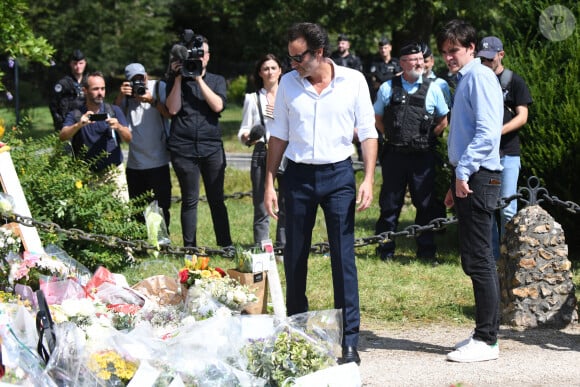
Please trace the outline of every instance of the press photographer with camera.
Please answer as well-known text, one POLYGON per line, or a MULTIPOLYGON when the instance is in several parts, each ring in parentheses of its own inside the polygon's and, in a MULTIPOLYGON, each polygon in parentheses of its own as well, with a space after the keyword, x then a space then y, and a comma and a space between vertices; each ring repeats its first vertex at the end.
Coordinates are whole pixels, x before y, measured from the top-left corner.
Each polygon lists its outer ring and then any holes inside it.
POLYGON ((208 41, 204 36, 193 34, 192 30, 186 30, 182 36, 183 42, 174 46, 171 51, 170 72, 167 84, 169 92, 166 103, 168 110, 172 117, 168 148, 170 152, 171 162, 179 182, 182 197, 181 220, 184 247, 196 247, 197 209, 200 185, 200 177, 202 177, 212 218, 217 245, 229 248, 232 244, 228 215, 224 200, 224 184, 226 161, 222 138, 222 130, 219 124, 220 113, 226 108, 226 82, 224 77, 206 71, 210 56, 208 41))
POLYGON ((125 67, 125 80, 120 87, 120 92, 115 100, 115 104, 123 110, 127 119, 129 127, 132 133, 132 140, 129 146, 126 173, 129 195, 131 199, 138 197, 149 191, 153 191, 154 197, 163 212, 166 224, 169 228, 171 197, 171 184, 169 164, 170 159, 166 144, 170 125, 169 121, 170 115, 165 106, 166 94, 166 82, 159 80, 150 80, 144 66, 139 63, 131 63, 125 67))
POLYGON ((125 116, 118 106, 112 105, 105 102, 106 89, 104 75, 100 72, 94 72, 89 74, 83 83, 83 91, 85 98, 85 104, 79 108, 68 112, 59 135, 61 141, 71 140, 75 156, 82 157, 88 161, 92 161, 91 168, 94 172, 104 173, 103 180, 114 180, 119 188, 119 197, 128 201, 127 191, 122 152, 120 144, 122 140, 129 143, 133 140, 131 131, 127 126, 125 116), (111 167, 116 167, 116 171, 110 175, 111 167), (100 157, 105 151, 106 157, 100 157))

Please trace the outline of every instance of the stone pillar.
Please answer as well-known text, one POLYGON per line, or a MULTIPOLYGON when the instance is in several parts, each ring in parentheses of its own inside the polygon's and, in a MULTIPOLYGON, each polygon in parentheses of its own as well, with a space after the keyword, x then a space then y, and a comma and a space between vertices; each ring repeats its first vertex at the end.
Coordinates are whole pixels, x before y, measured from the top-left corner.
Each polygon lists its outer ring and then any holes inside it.
POLYGON ((506 226, 506 236, 501 245, 501 255, 498 266, 501 290, 501 307, 502 323, 522 327, 552 326, 562 327, 578 320, 576 305, 575 288, 572 280, 571 263, 568 259, 568 249, 562 227, 540 206, 534 205, 523 208, 506 226))

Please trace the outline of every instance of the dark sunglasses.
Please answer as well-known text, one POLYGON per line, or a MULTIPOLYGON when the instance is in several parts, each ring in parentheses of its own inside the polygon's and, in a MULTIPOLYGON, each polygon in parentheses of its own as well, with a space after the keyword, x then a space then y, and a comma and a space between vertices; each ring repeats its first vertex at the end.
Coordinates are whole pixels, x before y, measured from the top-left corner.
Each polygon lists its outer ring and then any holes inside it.
POLYGON ((495 59, 489 59, 484 57, 480 57, 481 61, 484 62, 491 62, 495 59))
POLYGON ((288 59, 289 59, 298 63, 302 63, 304 59, 304 56, 308 53, 313 51, 309 49, 306 50, 306 51, 301 54, 293 56, 289 55, 287 55, 288 59))

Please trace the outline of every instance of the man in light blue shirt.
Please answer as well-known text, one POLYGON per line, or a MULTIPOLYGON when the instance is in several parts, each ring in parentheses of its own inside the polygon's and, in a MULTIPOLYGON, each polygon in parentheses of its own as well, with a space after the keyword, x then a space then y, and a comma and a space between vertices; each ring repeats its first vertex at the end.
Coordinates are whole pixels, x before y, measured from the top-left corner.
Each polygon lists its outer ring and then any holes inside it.
POLYGON ((306 312, 309 308, 306 294, 307 264, 318 205, 324 212, 328 234, 334 293, 334 307, 343 311, 342 363, 361 361, 357 351, 360 322, 358 282, 354 251, 354 230, 355 206, 358 211, 366 210, 372 202, 374 173, 376 163, 377 137, 370 94, 363 74, 355 70, 337 65, 329 59, 330 47, 327 33, 319 25, 311 23, 297 23, 288 30, 288 50, 293 70, 282 77, 277 93, 268 149, 264 204, 270 216, 276 218, 278 203, 273 181, 284 153, 288 160, 284 174, 285 186, 283 193, 286 207, 286 245, 284 251, 284 263, 286 282, 286 307, 289 315, 306 312), (364 177, 357 194, 351 155, 353 151, 352 141, 356 127, 363 151, 364 177))
MULTIPOLYGON (((447 114, 449 110, 441 90, 437 85, 423 76, 424 69, 423 56, 420 45, 415 42, 403 46, 400 51, 400 63, 403 70, 402 74, 382 84, 378 92, 374 106, 376 127, 385 137, 385 144, 380 158, 383 176, 379 201, 381 211, 375 227, 376 235, 390 231, 396 231, 406 192, 408 186, 412 201, 416 209, 415 223, 424 226, 436 217, 435 186, 436 164, 438 159, 436 149, 439 137, 447 125, 447 114)), ((418 258, 429 260, 432 264, 436 264, 436 248, 432 230, 421 233, 416 239, 418 258)), ((385 262, 394 256, 395 241, 389 241, 378 245, 377 252, 385 262)))
POLYGON ((449 161, 454 170, 450 188, 444 203, 449 207, 455 205, 458 221, 461 261, 464 272, 471 277, 474 292, 476 326, 471 336, 455 346, 456 350, 447 355, 447 360, 459 362, 474 362, 498 359, 499 355, 498 336, 500 317, 500 291, 495 259, 493 255, 491 231, 492 217, 498 201, 501 183, 501 166, 499 152, 503 114, 503 101, 501 87, 495 74, 475 57, 477 38, 476 30, 463 20, 453 20, 446 25, 437 37, 437 45, 450 71, 457 75, 457 85, 455 91, 448 142, 449 161))

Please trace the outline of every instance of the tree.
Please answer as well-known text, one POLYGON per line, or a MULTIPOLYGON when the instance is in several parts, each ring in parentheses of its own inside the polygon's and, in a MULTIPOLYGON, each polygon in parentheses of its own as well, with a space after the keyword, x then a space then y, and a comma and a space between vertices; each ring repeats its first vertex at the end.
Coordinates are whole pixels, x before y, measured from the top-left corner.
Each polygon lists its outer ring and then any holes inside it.
MULTIPOLYGON (((160 76, 166 71, 170 42, 173 37, 169 16, 170 0, 134 0, 130 1, 108 0, 97 2, 86 0, 72 2, 60 0, 36 0, 30 4, 27 16, 37 31, 56 47, 55 59, 56 65, 50 70, 41 71, 41 76, 36 78, 38 89, 48 92, 53 81, 61 77, 67 70, 68 55, 75 49, 81 49, 87 58, 87 66, 90 71, 98 70, 104 73, 109 80, 115 79, 119 82, 124 75, 123 71, 126 65, 132 62, 140 62, 145 66, 149 74, 160 76)), ((108 91, 113 90, 117 86, 108 82, 108 91)))
MULTIPOLYGON (((23 0, 4 0, 0 12, 0 24, 3 26, 0 29, 0 53, 20 62, 30 61, 39 62, 46 66, 50 65, 51 57, 54 52, 54 48, 42 37, 36 37, 33 33, 31 28, 25 16, 26 4, 23 0)), ((4 74, 0 71, 0 90, 4 90, 4 85, 1 80, 4 74)))

